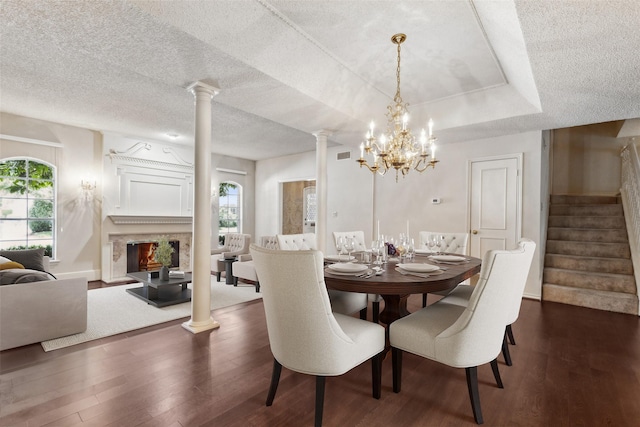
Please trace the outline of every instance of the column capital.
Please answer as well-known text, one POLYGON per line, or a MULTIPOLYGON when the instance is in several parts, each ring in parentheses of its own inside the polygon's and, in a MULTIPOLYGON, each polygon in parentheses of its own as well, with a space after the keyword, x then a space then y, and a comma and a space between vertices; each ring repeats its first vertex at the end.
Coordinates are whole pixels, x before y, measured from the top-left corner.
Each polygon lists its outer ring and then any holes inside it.
POLYGON ((200 81, 195 81, 185 88, 195 96, 198 93, 204 93, 209 94, 212 98, 217 95, 220 91, 220 89, 214 86, 204 83, 200 81))
POLYGON ((312 132, 312 136, 313 134, 315 136, 317 140, 321 138, 327 138, 333 134, 333 130, 327 129, 322 129, 312 132))

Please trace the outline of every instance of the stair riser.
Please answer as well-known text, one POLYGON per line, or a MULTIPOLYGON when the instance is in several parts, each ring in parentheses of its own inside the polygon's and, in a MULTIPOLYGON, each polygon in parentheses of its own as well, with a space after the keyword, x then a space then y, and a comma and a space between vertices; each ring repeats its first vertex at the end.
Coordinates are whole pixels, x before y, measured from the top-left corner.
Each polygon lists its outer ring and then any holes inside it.
POLYGON ((565 216, 549 216, 549 227, 572 228, 608 229, 626 229, 624 217, 614 216, 616 217, 587 217, 565 216))
POLYGON ((628 243, 628 239, 626 229, 622 230, 600 230, 578 229, 557 228, 549 227, 547 237, 550 240, 562 240, 569 241, 592 242, 615 243, 628 243))
POLYGON ((636 290, 634 277, 629 275, 610 275, 549 268, 544 267, 543 282, 558 285, 570 287, 616 292, 622 292, 636 295, 636 290))
POLYGON ((601 259, 595 258, 575 257, 550 254, 545 255, 545 267, 588 272, 595 272, 613 274, 633 275, 633 266, 631 260, 627 259, 609 258, 603 258, 601 259))
POLYGON ((554 205, 550 205, 549 210, 549 215, 567 216, 565 215, 584 216, 618 216, 623 214, 622 205, 600 205, 594 206, 554 205))
POLYGON ((629 245, 625 243, 592 243, 586 244, 583 242, 572 242, 553 240, 547 240, 546 253, 594 257, 616 257, 628 259, 631 257, 629 245))
POLYGON ((582 196, 560 195, 552 195, 550 200, 551 204, 615 204, 620 203, 619 197, 615 196, 582 196))
POLYGON ((612 294, 600 291, 595 291, 573 288, 565 288, 547 284, 543 284, 543 301, 549 301, 584 307, 634 315, 638 315, 638 300, 637 296, 628 294, 612 294))

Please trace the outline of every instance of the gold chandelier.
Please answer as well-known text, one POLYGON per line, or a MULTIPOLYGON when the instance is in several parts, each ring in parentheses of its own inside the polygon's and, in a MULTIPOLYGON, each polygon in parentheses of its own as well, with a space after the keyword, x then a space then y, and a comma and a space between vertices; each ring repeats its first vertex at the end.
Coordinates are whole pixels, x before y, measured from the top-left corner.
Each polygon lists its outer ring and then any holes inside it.
POLYGON ((383 175, 392 168, 396 170, 396 183, 400 171, 404 177, 412 169, 422 173, 429 167, 435 168, 435 164, 439 161, 435 159, 435 143, 437 138, 433 136, 433 122, 430 118, 428 125, 428 137, 423 128, 419 140, 415 138, 407 126, 409 117, 407 108, 408 104, 403 102, 400 93, 400 59, 401 45, 406 39, 406 35, 401 33, 392 36, 391 41, 397 45, 397 89, 392 103, 387 106, 387 133, 382 133, 378 139, 374 135, 374 124, 372 120, 365 140, 360 146, 360 157, 357 161, 361 166, 365 166, 373 173, 383 175), (371 166, 364 157, 365 153, 373 157, 373 163, 371 166), (430 155, 431 159, 427 160, 430 155))

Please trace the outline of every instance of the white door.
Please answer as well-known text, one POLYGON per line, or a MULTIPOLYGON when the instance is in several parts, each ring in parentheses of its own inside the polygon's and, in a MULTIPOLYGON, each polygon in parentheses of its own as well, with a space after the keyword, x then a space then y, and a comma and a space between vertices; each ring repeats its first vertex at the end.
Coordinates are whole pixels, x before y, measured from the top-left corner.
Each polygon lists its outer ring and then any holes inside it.
POLYGON ((496 249, 511 249, 515 247, 520 238, 521 232, 521 176, 522 154, 514 154, 505 156, 471 160, 470 165, 471 188, 470 195, 470 255, 481 258, 487 250, 496 249))

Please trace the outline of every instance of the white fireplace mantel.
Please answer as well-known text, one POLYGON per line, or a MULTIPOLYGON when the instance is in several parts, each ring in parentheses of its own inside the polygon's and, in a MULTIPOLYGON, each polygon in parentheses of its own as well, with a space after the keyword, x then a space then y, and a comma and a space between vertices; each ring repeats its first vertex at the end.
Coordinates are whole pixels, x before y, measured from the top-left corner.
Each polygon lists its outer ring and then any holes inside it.
POLYGON ((109 217, 113 223, 118 225, 139 224, 192 224, 192 216, 163 216, 141 215, 109 215, 109 217))

